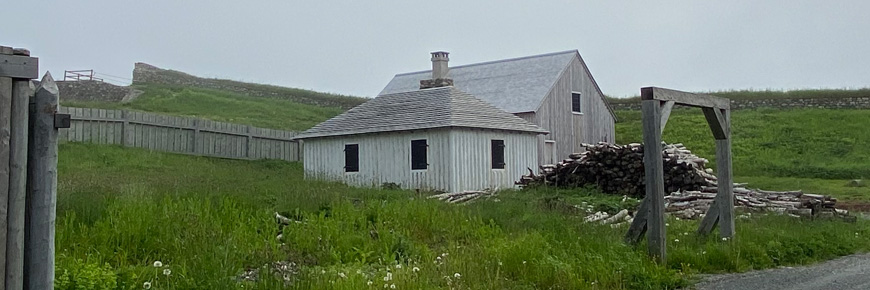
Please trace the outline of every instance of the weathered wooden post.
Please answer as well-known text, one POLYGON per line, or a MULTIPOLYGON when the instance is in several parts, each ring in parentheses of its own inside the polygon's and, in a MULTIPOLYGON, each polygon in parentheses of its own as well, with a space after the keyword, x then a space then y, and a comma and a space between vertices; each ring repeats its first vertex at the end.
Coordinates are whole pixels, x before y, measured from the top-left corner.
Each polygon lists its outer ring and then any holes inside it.
POLYGON ((58 89, 50 73, 45 74, 30 103, 30 123, 28 161, 28 174, 25 219, 25 244, 24 285, 25 289, 53 289, 55 257, 55 238, 57 174, 58 149, 57 144, 57 129, 64 121, 58 114, 58 89))
POLYGON ((666 230, 665 226, 663 164, 661 136, 673 106, 677 104, 702 108, 716 141, 717 151, 718 194, 705 217, 700 224, 698 232, 703 235, 709 233, 718 220, 720 224, 720 233, 722 237, 730 238, 734 236, 732 183, 730 137, 730 100, 701 94, 696 94, 654 87, 646 87, 641 89, 643 124, 645 184, 645 196, 625 237, 625 242, 633 244, 639 242, 642 236, 648 231, 648 253, 662 263, 666 263, 666 230))
MULTIPOLYGON (((0 75, 0 230, 0 244, 6 245, 7 237, 7 219, 10 173, 10 155, 11 117, 11 110, 13 94, 13 79, 8 76, 4 76, 0 75)), ((0 272, 4 272, 4 276, 0 278, 0 282, 5 286, 6 251, 0 251, 0 260, 5 262, 0 264, 0 272)), ((12 47, 4 47, 0 46, 0 54, 5 56, 14 54, 12 47)))

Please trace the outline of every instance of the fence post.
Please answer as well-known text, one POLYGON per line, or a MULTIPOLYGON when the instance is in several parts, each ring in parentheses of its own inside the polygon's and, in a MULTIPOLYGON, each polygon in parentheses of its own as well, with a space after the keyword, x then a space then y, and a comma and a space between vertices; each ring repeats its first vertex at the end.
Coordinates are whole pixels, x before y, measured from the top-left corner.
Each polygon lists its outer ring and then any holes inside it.
MULTIPOLYGON (((22 78, 13 80, 11 112, 10 159, 9 193, 8 197, 6 255, 5 289, 23 289, 24 253, 25 202, 27 174, 28 115, 30 98, 33 93, 34 88, 30 79, 22 78)), ((14 51, 16 55, 30 56, 30 52, 22 49, 14 51)))
POLYGON ((252 159, 251 148, 253 140, 252 131, 252 126, 248 125, 247 128, 247 132, 246 151, 246 158, 251 159, 252 159))
POLYGON ((200 139, 200 128, 199 119, 193 119, 194 130, 193 141, 193 146, 192 153, 197 154, 200 146, 199 147, 200 139))
MULTIPOLYGON (((7 242, 7 219, 10 173, 10 146, 11 124, 11 108, 13 96, 13 79, 10 77, 0 77, 0 230, 0 244, 5 246, 7 242)), ((4 261, 0 266, 0 273, 5 273, 0 279, 0 285, 5 285, 6 250, 0 251, 0 261, 4 261)), ((10 47, 0 46, 0 54, 7 55, 12 55, 14 50, 10 47)))
POLYGON ((121 145, 124 147, 129 147, 128 140, 129 139, 127 133, 129 129, 129 115, 127 110, 122 110, 121 113, 122 122, 121 131, 122 140, 121 145))
POLYGON ((55 235, 57 187, 57 160, 58 156, 57 133, 55 114, 58 110, 58 88, 50 74, 46 73, 30 103, 30 123, 28 159, 28 172, 25 217, 25 246, 24 283, 25 289, 53 289, 53 284, 55 265, 55 235))
POLYGON ((661 102, 657 100, 642 100, 642 106, 644 153, 645 183, 645 200, 649 206, 647 216, 647 227, 648 249, 649 254, 655 257, 660 264, 666 264, 666 234, 664 212, 664 191, 663 168, 661 137, 661 102))

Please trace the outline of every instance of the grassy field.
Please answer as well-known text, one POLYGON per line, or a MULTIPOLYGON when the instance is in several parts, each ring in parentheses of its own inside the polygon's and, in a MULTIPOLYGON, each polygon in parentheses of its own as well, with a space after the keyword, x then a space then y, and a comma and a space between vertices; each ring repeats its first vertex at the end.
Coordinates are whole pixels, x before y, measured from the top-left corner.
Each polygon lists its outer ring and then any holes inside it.
MULTIPOLYGON (((870 147, 864 146, 870 142, 870 110, 837 110, 815 109, 789 110, 758 109, 732 111, 732 124, 733 168, 736 182, 749 182, 751 187, 758 187, 776 190, 802 189, 808 192, 830 194, 847 199, 870 200, 870 187, 849 187, 850 180, 870 178, 870 147)), ((712 135, 700 109, 682 109, 673 111, 664 131, 663 141, 673 143, 683 143, 695 153, 714 161, 708 167, 715 169, 715 147, 712 135)), ((639 111, 618 111, 620 121, 617 125, 617 143, 641 142, 642 138, 640 123, 641 115, 639 111)))
POLYGON ((146 281, 155 289, 224 289, 241 288, 274 289, 385 289, 480 289, 670 289, 690 285, 695 274, 725 272, 807 263, 870 249, 870 223, 863 221, 853 224, 764 216, 738 220, 739 239, 723 242, 714 236, 703 238, 694 236, 695 221, 669 220, 669 263, 658 266, 645 256, 645 246, 629 247, 620 242, 626 229, 581 223, 586 209, 573 206, 585 203, 593 210, 613 210, 636 206, 637 200, 599 194, 595 189, 504 191, 497 198, 466 205, 452 205, 424 198, 411 191, 352 188, 336 183, 302 179, 301 164, 272 161, 238 161, 168 154, 100 145, 62 144, 60 150, 57 237, 58 263, 57 289, 141 289, 146 281), (242 282, 235 278, 245 270, 277 261, 292 261, 296 265, 274 276, 265 269, 258 282, 242 282), (279 231, 273 213, 279 212, 297 221, 279 231), (153 267, 154 261, 161 261, 162 267, 153 267))
POLYGON ((148 84, 135 86, 145 93, 128 104, 101 102, 63 102, 62 106, 100 108, 107 109, 124 109, 183 116, 196 117, 219 121, 243 124, 266 128, 296 131, 302 131, 343 112, 343 109, 336 107, 323 107, 297 103, 283 99, 253 97, 224 91, 197 88, 148 84))
MULTIPOLYGON (((862 89, 829 89, 807 90, 775 91, 777 90, 735 90, 729 91, 707 92, 706 93, 716 96, 737 100, 777 99, 794 98, 840 98, 863 97, 870 97, 870 88, 864 88, 862 89)), ((626 98, 607 98, 612 103, 635 103, 640 101, 640 96, 626 98)))

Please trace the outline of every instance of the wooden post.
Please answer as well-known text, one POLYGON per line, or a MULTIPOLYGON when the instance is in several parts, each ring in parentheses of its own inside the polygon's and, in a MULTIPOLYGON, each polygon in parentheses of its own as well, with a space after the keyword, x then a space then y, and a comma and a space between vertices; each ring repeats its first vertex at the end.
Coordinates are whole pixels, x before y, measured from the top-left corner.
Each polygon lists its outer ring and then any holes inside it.
MULTIPOLYGON (((11 110, 13 94, 13 79, 10 77, 0 77, 0 245, 6 245, 7 239, 7 220, 8 200, 10 184, 10 152, 11 120, 11 110)), ((0 265, 0 273, 4 273, 0 279, 0 285, 5 285, 6 250, 0 251, 0 261, 4 261, 0 265)), ((0 55, 12 55, 14 50, 10 47, 0 46, 0 55)))
POLYGON ((200 134, 200 130, 199 119, 194 119, 193 122, 194 129, 193 140, 193 146, 192 153, 197 154, 200 147, 199 145, 201 137, 200 134))
POLYGON ((657 259, 660 264, 666 264, 666 233, 664 211, 664 189, 661 135, 661 101, 655 100, 642 100, 644 154, 645 182, 645 199, 649 199, 649 210, 647 216, 647 227, 648 249, 649 254, 657 259))
MULTIPOLYGON (((34 90, 32 82, 28 79, 14 79, 13 84, 13 89, 11 109, 12 115, 11 121, 10 154, 10 174, 7 219, 6 261, 5 286, 7 290, 18 290, 23 289, 25 222, 25 204, 27 173, 28 131, 29 124, 28 120, 29 102, 34 90)), ((29 56, 29 52, 22 51, 21 55, 29 56)))
POLYGON ((251 148, 253 140, 252 131, 252 126, 248 125, 247 128, 247 136, 245 148, 246 148, 245 154, 246 158, 251 159, 253 158, 251 152, 252 152, 251 148))
POLYGON ((699 224, 698 233, 702 235, 706 235, 710 233, 718 223, 720 231, 720 236, 724 238, 733 238, 735 234, 734 220, 732 166, 731 157, 730 120, 730 110, 726 109, 704 108, 705 116, 716 140, 717 184, 717 195, 707 213, 699 224))
POLYGON ((130 144, 128 142, 129 136, 128 138, 129 122, 129 116, 128 111, 122 109, 121 114, 122 121, 121 132, 122 140, 121 145, 124 147, 130 147, 130 144))
POLYGON ((58 154, 57 139, 57 130, 55 126, 55 115, 58 110, 58 103, 59 95, 57 86, 50 74, 46 72, 30 104, 30 121, 28 160, 28 172, 25 219, 24 284, 25 289, 54 289, 53 285, 55 265, 55 229, 56 215, 57 163, 58 154))

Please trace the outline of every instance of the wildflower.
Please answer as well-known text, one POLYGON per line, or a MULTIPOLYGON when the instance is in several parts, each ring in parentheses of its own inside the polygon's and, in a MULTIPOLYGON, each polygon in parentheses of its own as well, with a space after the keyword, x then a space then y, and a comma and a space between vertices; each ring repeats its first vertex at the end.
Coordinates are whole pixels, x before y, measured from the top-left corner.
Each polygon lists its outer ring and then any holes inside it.
POLYGON ((523 266, 524 265, 528 262, 524 260, 522 262, 523 266))
POLYGON ((327 272, 325 270, 321 270, 321 274, 325 274, 327 272))
POLYGON ((341 272, 337 275, 342 278, 347 278, 346 274, 341 272))
POLYGON ((366 284, 369 286, 370 286, 374 283, 370 280, 369 281, 368 280, 366 284))
POLYGON ((356 274, 362 274, 362 271, 359 269, 357 269, 356 272, 356 274))
POLYGON ((420 268, 418 267, 413 267, 412 270, 414 272, 419 272, 420 270, 420 268))
POLYGON ((396 289, 396 285, 395 284, 391 284, 390 287, 392 289, 396 289))
POLYGON ((461 274, 459 273, 455 273, 454 276, 456 278, 460 278, 461 276, 461 274))
POLYGON ((397 269, 401 269, 402 268, 401 264, 398 264, 394 267, 397 269))
POLYGON ((722 241, 726 241, 729 239, 727 237, 723 237, 722 240, 722 241))
POLYGON ((389 286, 390 285, 385 283, 383 288, 388 288, 389 286))
POLYGON ((146 289, 150 289, 151 287, 151 282, 147 281, 143 283, 143 288, 146 289))
POLYGON ((500 260, 498 263, 499 266, 502 266, 503 264, 500 260))
POLYGON ((707 252, 706 251, 702 251, 702 253, 704 256, 707 252))
POLYGON ((666 223, 665 226, 669 226, 669 223, 666 223))
POLYGON ((678 217, 674 218, 678 221, 682 220, 678 217))
POLYGON ((442 259, 441 256, 439 256, 435 258, 437 259, 435 260, 439 260, 440 261, 442 259))
POLYGON ((679 239, 674 239, 674 242, 679 242, 679 239))
POLYGON ((387 272, 385 277, 382 279, 386 282, 387 281, 391 281, 393 277, 392 273, 388 272, 387 272))
POLYGON ((171 270, 167 268, 168 269, 164 269, 163 271, 163 274, 167 276, 171 275, 171 270))
POLYGON ((162 262, 158 260, 159 261, 155 261, 153 264, 153 266, 158 268, 163 266, 162 262))

